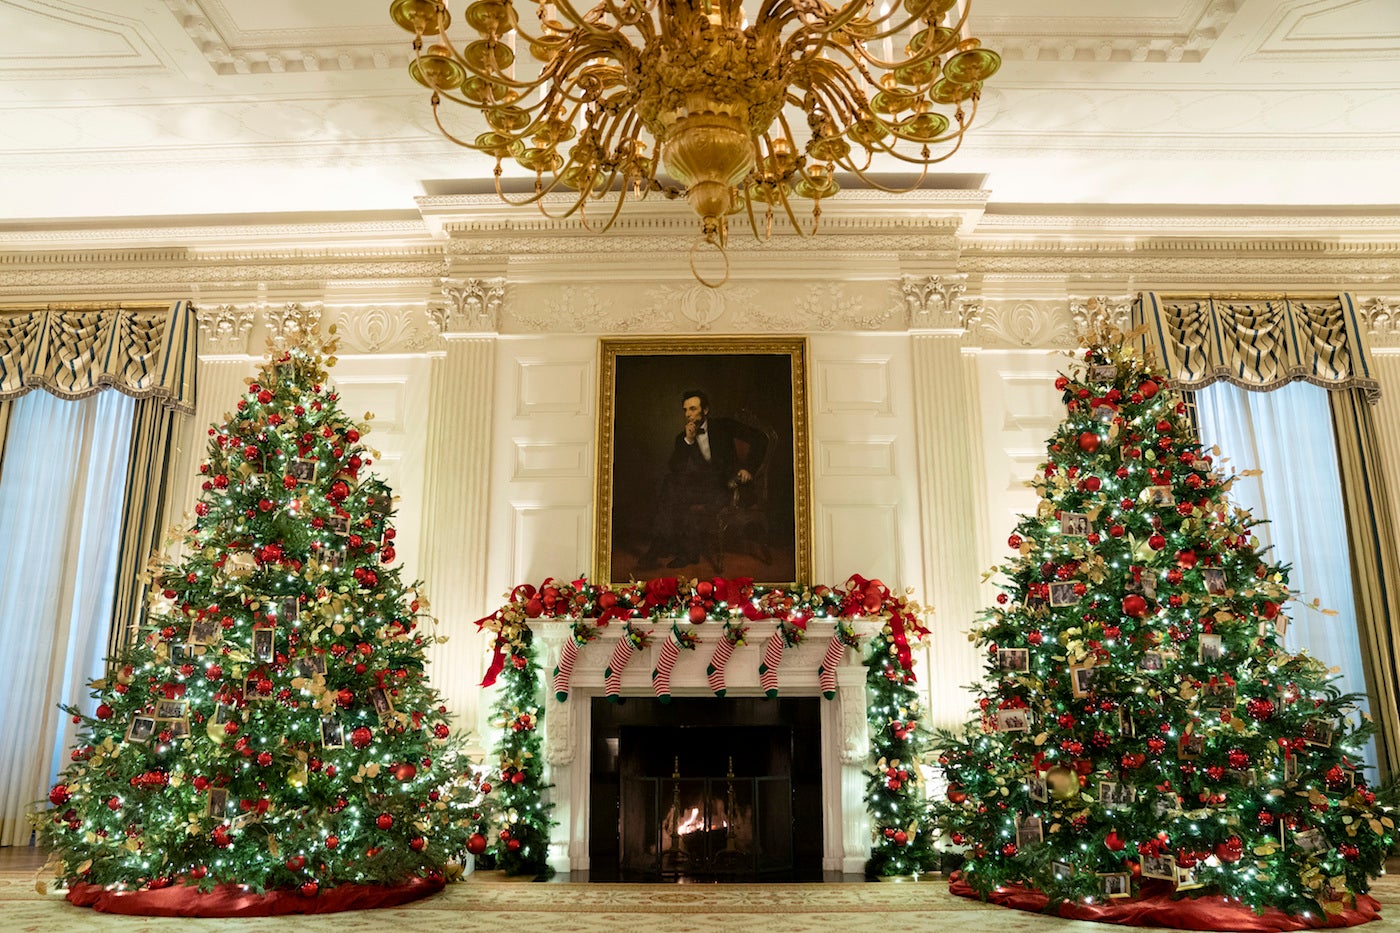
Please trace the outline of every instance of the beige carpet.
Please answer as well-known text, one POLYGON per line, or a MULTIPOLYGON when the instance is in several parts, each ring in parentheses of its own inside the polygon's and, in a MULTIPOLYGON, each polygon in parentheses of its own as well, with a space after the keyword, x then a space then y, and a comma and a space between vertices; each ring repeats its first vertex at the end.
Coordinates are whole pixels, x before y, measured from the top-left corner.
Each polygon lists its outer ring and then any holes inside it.
MULTIPOLYGON (((1071 929, 1110 931, 1124 927, 1071 922, 999 908, 951 896, 941 879, 917 884, 842 884, 686 886, 501 882, 483 875, 453 886, 437 896, 396 909, 320 916, 240 920, 197 920, 115 917, 72 907, 58 894, 39 895, 34 888, 33 868, 0 859, 0 930, 4 933, 64 933, 68 931, 253 931, 335 931, 339 933, 406 933, 423 930, 466 930, 502 933, 698 933, 702 931, 759 931, 763 933, 920 933, 931 930, 955 930, 959 933, 1046 933, 1071 929)), ((1382 878, 1374 893, 1400 919, 1400 881, 1382 878)), ((1376 933, 1397 926, 1394 920, 1384 920, 1365 929, 1376 933)))

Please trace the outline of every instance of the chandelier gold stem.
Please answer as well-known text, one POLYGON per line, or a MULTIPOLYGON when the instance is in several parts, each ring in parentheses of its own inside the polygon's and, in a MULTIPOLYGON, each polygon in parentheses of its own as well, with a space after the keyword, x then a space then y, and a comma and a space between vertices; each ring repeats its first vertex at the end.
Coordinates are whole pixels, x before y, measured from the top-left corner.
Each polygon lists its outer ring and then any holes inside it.
POLYGON ((819 0, 759 0, 747 10, 741 0, 596 0, 585 10, 573 0, 534 0, 537 31, 526 30, 515 0, 465 0, 460 16, 475 34, 458 44, 447 35, 454 25, 446 0, 390 0, 391 17, 415 36, 411 75, 432 92, 434 121, 446 139, 494 158, 497 195, 513 207, 535 203, 546 218, 578 217, 586 229, 609 229, 628 200, 656 193, 687 200, 701 221, 702 245, 726 251, 728 217, 743 212, 756 239, 770 237, 779 208, 794 231, 804 232, 793 199, 810 202, 814 232, 820 221, 823 200, 839 195, 838 170, 881 193, 908 190, 881 182, 878 172, 900 164, 920 165, 918 186, 926 180, 928 167, 956 154, 976 118, 980 93, 1001 62, 967 28, 971 0, 894 0, 877 10, 873 0, 850 0, 835 7, 819 0), (534 177, 533 191, 523 197, 507 195, 501 178, 511 161, 534 177), (472 114, 471 131, 449 130, 444 100, 472 114), (588 201, 612 200, 607 224, 590 223, 588 201), (567 197, 563 212, 550 211, 545 198, 567 197), (787 114, 805 116, 795 127, 787 114), (754 207, 763 208, 762 232, 754 207))

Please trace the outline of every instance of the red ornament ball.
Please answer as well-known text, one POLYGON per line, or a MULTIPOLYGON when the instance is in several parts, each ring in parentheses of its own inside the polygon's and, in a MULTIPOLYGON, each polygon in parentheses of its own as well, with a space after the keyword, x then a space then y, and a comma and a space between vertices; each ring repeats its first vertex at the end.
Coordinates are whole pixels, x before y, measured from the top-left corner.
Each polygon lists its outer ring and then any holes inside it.
POLYGON ((420 852, 426 847, 426 840, 422 836, 412 837, 409 843, 410 849, 415 852, 420 852))
POLYGON ((903 830, 898 830, 893 834, 893 839, 896 844, 902 846, 908 842, 908 834, 903 830))
POLYGON ((1159 551, 1166 547, 1166 540, 1164 536, 1160 534, 1154 534, 1149 537, 1148 541, 1149 547, 1155 551, 1159 551))
POLYGON ((263 751, 257 755, 257 762, 259 766, 266 767, 271 766, 273 759, 273 755, 267 751, 263 751))
POLYGON ((1247 715, 1256 720, 1262 722, 1271 719, 1275 711, 1275 706, 1272 701, 1262 698, 1251 698, 1245 703, 1247 715))
POLYGON ((417 776, 417 769, 415 765, 411 763, 401 763, 394 768, 394 775, 397 780, 403 783, 411 782, 417 776))
POLYGON ((1142 395, 1143 399, 1151 399, 1158 393, 1159 387, 1153 380, 1146 380, 1138 386, 1138 393, 1142 395))
POLYGON ((517 852, 521 847, 521 840, 513 838, 506 842, 507 849, 511 852, 517 852))
POLYGON ((325 841, 325 844, 328 849, 334 849, 338 847, 339 843, 339 837, 333 834, 328 836, 325 841))
POLYGON ((1126 847, 1126 842, 1117 834, 1116 829, 1109 832, 1104 841, 1105 846, 1112 851, 1121 851, 1126 847))
POLYGON ((371 729, 364 726, 360 726, 353 730, 350 737, 353 747, 358 748, 364 748, 372 741, 373 735, 371 729))
POLYGON ((108 705, 104 703, 97 706, 95 713, 97 718, 101 720, 110 720, 114 714, 113 709, 108 705))
POLYGON ((1090 432, 1086 431, 1081 433, 1078 438, 1078 445, 1080 449, 1087 453, 1093 453, 1098 450, 1100 443, 1100 436, 1095 432, 1090 432))
POLYGON ((1122 602, 1122 610, 1124 614, 1132 618, 1143 618, 1147 613, 1148 607, 1148 603, 1141 595, 1135 594, 1130 594, 1125 596, 1122 602))
POLYGON ((376 826, 382 830, 388 830, 393 827, 394 818, 391 814, 383 813, 376 818, 376 826))
POLYGON ((487 849, 487 840, 481 833, 474 833, 469 838, 466 845, 467 851, 473 855, 481 855, 487 849))
POLYGON ((300 887, 300 891, 303 895, 308 897, 315 896, 319 890, 319 885, 316 881, 312 880, 303 883, 300 887))

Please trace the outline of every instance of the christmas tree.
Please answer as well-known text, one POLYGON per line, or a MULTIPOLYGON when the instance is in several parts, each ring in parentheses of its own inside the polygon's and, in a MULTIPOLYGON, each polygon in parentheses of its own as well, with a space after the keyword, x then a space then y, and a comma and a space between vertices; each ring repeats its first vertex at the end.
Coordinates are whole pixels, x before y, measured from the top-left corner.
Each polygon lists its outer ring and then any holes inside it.
POLYGON ((867 714, 871 740, 872 771, 867 782, 866 803, 873 822, 873 847, 865 870, 868 877, 915 876, 938 869, 941 855, 934 849, 934 837, 930 830, 921 767, 929 742, 926 728, 920 725, 921 704, 913 670, 913 661, 901 619, 895 624, 887 623, 871 638, 869 662, 866 667, 867 714))
POLYGON ((212 427, 194 525, 183 534, 184 557, 155 559, 151 599, 126 650, 110 661, 108 679, 96 684, 94 717, 68 710, 80 724, 80 739, 35 825, 59 876, 73 888, 148 891, 182 885, 208 891, 221 883, 309 898, 343 886, 389 886, 442 881, 472 831, 479 792, 450 733, 449 716, 425 677, 425 645, 433 641, 424 602, 395 566, 391 491, 371 473, 366 428, 345 416, 323 366, 334 364, 334 345, 308 335, 299 345, 273 351, 224 424, 212 427))
POLYGON ((951 842, 967 848, 962 876, 983 897, 1003 885, 1022 883, 1064 903, 1179 892, 1224 894, 1260 911, 1270 905, 1296 916, 1352 905, 1379 870, 1396 834, 1388 811, 1377 807, 1359 756, 1372 727, 1354 716, 1355 697, 1339 694, 1321 660, 1284 650, 1288 569, 1260 553, 1252 518, 1226 498, 1231 482, 1196 439, 1182 400, 1120 340, 1093 345, 1073 373, 1058 378, 1067 416, 1048 443, 1048 458, 1032 484, 1042 498, 1036 514, 1022 517, 1008 542, 1015 556, 1002 570, 1007 582, 972 637, 988 653, 977 718, 961 736, 945 736, 940 762, 949 787, 936 815, 951 842))

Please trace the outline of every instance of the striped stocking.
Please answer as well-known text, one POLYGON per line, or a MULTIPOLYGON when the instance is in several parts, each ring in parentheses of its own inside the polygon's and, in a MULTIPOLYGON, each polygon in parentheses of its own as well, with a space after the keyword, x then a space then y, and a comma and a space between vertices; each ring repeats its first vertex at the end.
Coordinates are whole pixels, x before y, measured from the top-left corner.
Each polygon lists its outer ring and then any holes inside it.
POLYGON ((782 659, 785 645, 781 629, 769 637, 765 645, 762 661, 759 668, 761 686, 768 698, 773 698, 778 695, 777 680, 777 671, 782 659))
POLYGON ((734 642, 728 637, 721 637, 718 641, 707 670, 709 686, 717 697, 722 697, 726 694, 725 669, 736 647, 734 642))
POLYGON ((658 651, 657 664, 652 673, 652 679, 654 692, 660 702, 664 704, 671 701, 670 685, 673 669, 679 657, 680 646, 674 628, 671 633, 658 651))
POLYGON ((574 666, 581 646, 575 638, 570 637, 563 647, 559 661, 553 672, 553 687, 555 692, 556 700, 561 703, 567 700, 574 666))
POLYGON ((604 672, 605 682, 605 696, 612 702, 620 702, 620 690, 622 673, 632 658, 635 648, 630 638, 625 634, 617 642, 611 656, 609 664, 604 672))
POLYGON ((836 671, 843 660, 848 646, 837 634, 831 637, 818 672, 820 687, 823 697, 830 700, 835 698, 837 688, 836 671))

